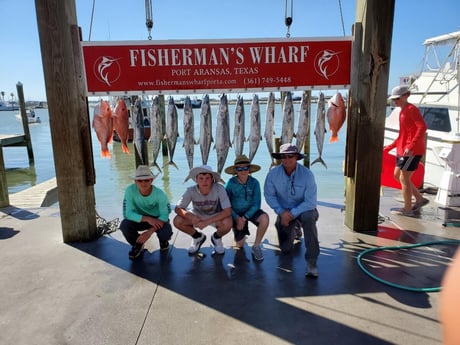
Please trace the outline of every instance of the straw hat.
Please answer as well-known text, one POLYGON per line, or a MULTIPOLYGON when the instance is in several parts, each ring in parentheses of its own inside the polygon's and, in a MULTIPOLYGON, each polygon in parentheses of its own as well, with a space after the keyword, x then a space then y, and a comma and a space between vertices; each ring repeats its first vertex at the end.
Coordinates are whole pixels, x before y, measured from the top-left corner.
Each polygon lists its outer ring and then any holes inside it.
POLYGON ((131 177, 135 180, 142 180, 153 179, 156 177, 151 171, 149 167, 145 165, 139 165, 136 170, 135 176, 131 177))
POLYGON ((235 158, 234 165, 228 167, 224 170, 227 174, 234 175, 236 174, 235 168, 240 165, 247 166, 248 164, 250 168, 248 173, 252 173, 260 170, 262 168, 258 165, 252 164, 251 163, 246 155, 241 155, 235 158))
POLYGON ((281 159, 283 155, 288 154, 297 154, 297 160, 303 159, 305 155, 301 153, 296 146, 290 143, 286 143, 282 145, 281 144, 279 152, 274 152, 272 153, 272 157, 276 159, 281 159))
POLYGON ((205 173, 206 174, 210 174, 214 177, 214 182, 218 182, 221 180, 221 176, 218 172, 214 172, 210 166, 206 165, 202 165, 202 166, 192 168, 189 173, 185 180, 186 182, 189 178, 196 182, 196 179, 197 175, 205 173))

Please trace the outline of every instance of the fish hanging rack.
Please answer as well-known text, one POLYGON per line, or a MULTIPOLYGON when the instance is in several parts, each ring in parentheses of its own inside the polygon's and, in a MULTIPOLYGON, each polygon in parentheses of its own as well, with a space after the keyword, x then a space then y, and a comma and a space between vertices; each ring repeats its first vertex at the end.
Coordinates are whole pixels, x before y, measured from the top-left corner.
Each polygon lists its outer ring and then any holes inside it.
POLYGON ((285 24, 287 28, 286 37, 286 38, 290 38, 290 27, 293 21, 293 0, 291 0, 290 7, 290 16, 288 16, 288 0, 286 0, 285 3, 285 24))
POLYGON ((153 27, 153 16, 152 5, 151 0, 145 0, 146 21, 146 25, 148 32, 148 40, 152 40, 151 32, 153 27))

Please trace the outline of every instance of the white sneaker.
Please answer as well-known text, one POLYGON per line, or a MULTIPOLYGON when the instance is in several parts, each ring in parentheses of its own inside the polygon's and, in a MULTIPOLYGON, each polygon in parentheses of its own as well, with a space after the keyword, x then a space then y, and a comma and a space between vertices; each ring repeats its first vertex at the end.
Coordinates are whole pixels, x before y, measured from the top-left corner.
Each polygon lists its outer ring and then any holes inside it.
POLYGON ((215 239, 214 235, 211 235, 211 241, 215 248, 215 252, 218 254, 224 254, 225 250, 225 249, 222 242, 222 238, 215 239))
POLYGON ((251 251, 252 255, 255 260, 260 261, 264 259, 264 257, 262 251, 260 243, 259 245, 255 246, 252 247, 251 251))
POLYGON ((188 252, 190 255, 194 255, 197 254, 200 249, 202 245, 205 241, 206 239, 206 235, 203 233, 200 234, 202 235, 198 238, 192 238, 192 242, 190 248, 189 246, 188 252))

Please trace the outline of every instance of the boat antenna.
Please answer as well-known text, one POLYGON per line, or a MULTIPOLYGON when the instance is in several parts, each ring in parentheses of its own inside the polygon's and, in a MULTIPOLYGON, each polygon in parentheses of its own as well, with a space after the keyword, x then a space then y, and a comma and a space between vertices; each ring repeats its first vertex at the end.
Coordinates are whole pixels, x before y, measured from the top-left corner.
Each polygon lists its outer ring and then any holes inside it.
POLYGON ((290 27, 293 21, 293 0, 291 0, 290 7, 290 16, 288 16, 288 0, 286 0, 285 3, 285 25, 287 26, 287 30, 286 37, 289 38, 290 36, 290 27))
POLYGON ((343 33, 344 36, 346 36, 344 22, 342 7, 341 0, 338 0, 339 5, 339 9, 340 13, 341 21, 343 33))
POLYGON ((148 32, 148 39, 150 40, 152 39, 151 32, 152 28, 153 28, 152 9, 152 7, 151 0, 145 0, 146 21, 146 25, 148 32))
POLYGON ((89 32, 89 36, 88 41, 92 40, 91 39, 92 28, 93 24, 94 13, 95 5, 95 1, 97 0, 93 0, 92 7, 91 16, 89 32))

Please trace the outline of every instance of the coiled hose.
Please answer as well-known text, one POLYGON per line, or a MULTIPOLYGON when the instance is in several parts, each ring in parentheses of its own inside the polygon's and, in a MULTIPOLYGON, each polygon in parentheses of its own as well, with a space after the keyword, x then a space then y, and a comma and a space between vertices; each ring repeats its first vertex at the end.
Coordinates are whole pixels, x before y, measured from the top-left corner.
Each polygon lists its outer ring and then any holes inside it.
POLYGON ((410 245, 394 246, 385 246, 374 248, 367 249, 360 253, 357 258, 357 263, 361 270, 369 276, 374 279, 384 284, 397 288, 410 291, 419 292, 436 292, 441 290, 441 287, 424 287, 420 288, 407 286, 394 283, 390 282, 379 277, 370 272, 362 263, 361 261, 364 256, 370 253, 379 251, 394 250, 409 249, 418 247, 435 245, 450 244, 460 244, 460 240, 445 240, 441 241, 434 241, 414 244, 410 245))

